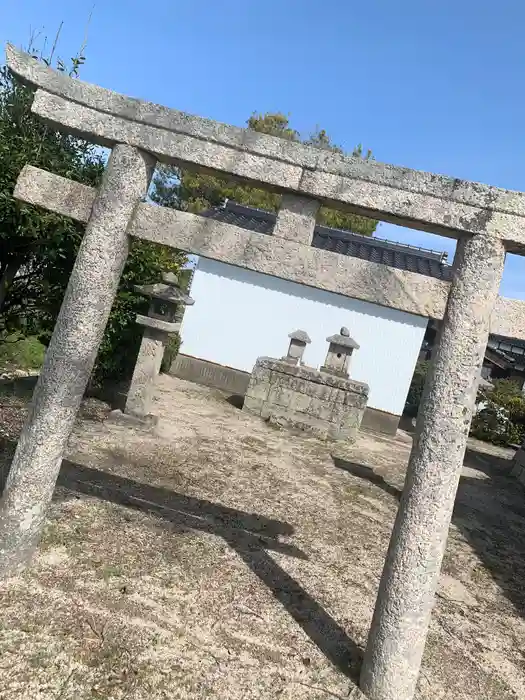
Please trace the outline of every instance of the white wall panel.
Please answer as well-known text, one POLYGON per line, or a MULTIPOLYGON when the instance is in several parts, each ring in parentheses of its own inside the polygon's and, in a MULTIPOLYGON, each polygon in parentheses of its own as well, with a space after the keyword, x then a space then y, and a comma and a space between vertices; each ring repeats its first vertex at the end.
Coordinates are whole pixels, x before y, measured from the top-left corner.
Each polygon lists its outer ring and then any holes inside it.
POLYGON ((185 354, 250 372, 258 356, 281 357, 287 353, 288 333, 299 328, 308 332, 313 342, 306 349, 304 359, 307 365, 318 367, 323 363, 328 345, 325 337, 338 332, 342 326, 348 327, 351 335, 361 346, 352 359, 350 377, 370 384, 369 406, 393 414, 401 415, 428 319, 408 313, 386 308, 217 262, 200 258, 190 292, 196 303, 186 309, 181 331, 182 343, 181 351, 185 354))

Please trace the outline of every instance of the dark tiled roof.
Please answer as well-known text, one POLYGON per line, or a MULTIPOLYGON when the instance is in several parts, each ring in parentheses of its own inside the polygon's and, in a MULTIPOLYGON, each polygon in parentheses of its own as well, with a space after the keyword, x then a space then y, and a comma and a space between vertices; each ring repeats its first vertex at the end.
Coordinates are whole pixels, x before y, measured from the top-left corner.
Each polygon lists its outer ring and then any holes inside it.
MULTIPOLYGON (((446 263, 446 254, 401 244, 373 237, 365 236, 348 231, 316 226, 312 243, 314 247, 405 270, 447 281, 451 279, 451 266, 446 263)), ((254 232, 271 235, 276 219, 276 214, 227 201, 224 205, 204 212, 204 216, 226 223, 232 224, 254 232)))
POLYGON ((511 339, 496 335, 491 335, 488 343, 488 347, 508 361, 512 363, 516 363, 520 365, 525 365, 525 341, 523 340, 511 339))

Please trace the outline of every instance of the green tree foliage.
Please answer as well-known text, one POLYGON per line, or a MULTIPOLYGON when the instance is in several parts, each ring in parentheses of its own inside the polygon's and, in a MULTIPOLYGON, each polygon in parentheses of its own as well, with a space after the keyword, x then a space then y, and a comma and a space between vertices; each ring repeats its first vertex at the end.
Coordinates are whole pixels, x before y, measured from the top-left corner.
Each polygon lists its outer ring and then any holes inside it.
MULTIPOLYGON (((25 335, 36 335, 46 345, 49 341, 83 234, 84 226, 62 216, 21 203, 12 197, 17 178, 24 165, 30 164, 91 186, 99 185, 105 166, 104 155, 86 142, 53 130, 31 114, 32 90, 19 82, 5 65, 0 70, 0 336, 22 331, 25 335)), ((136 313, 147 309, 147 301, 134 291, 134 285, 156 282, 163 271, 178 271, 185 260, 181 253, 144 241, 133 241, 129 255, 99 354, 93 379, 98 383, 106 379, 123 378, 131 372, 142 331, 135 322, 136 313)), ((82 54, 72 60, 70 74, 74 78, 85 59, 82 54)), ((65 71, 64 62, 56 61, 57 69, 65 71)))
POLYGON ((410 387, 408 393, 405 406, 405 414, 411 417, 416 417, 418 412, 423 393, 427 374, 430 367, 430 361, 419 361, 416 365, 410 387))
POLYGON ((82 227, 70 219, 20 203, 12 197, 18 175, 25 164, 31 164, 89 185, 97 185, 103 171, 103 161, 87 143, 54 131, 31 115, 32 91, 16 81, 6 66, 0 69, 0 292, 1 330, 17 330, 21 323, 34 323, 45 303, 49 275, 55 267, 62 268, 65 262, 71 258, 81 239, 82 227))
MULTIPOLYGON (((273 212, 278 210, 280 199, 279 195, 257 188, 243 185, 228 177, 197 173, 170 167, 166 167, 160 170, 155 180, 153 199, 163 205, 198 213, 208 208, 221 205, 226 198, 239 203, 273 212)), ((321 149, 343 154, 343 149, 332 142, 326 132, 318 129, 306 139, 302 140, 299 132, 291 127, 288 117, 281 113, 273 113, 259 114, 255 113, 247 120, 248 129, 292 141, 299 142, 321 149)), ((372 235, 377 227, 377 221, 363 217, 323 207, 318 216, 319 223, 332 227, 346 229, 365 235, 372 235)), ((361 146, 357 146, 351 155, 371 160, 372 156, 370 151, 364 154, 361 146)))
MULTIPOLYGON (((480 440, 503 446, 514 444, 521 444, 525 436, 525 399, 518 383, 511 379, 500 379, 492 381, 492 386, 480 388, 477 396, 476 407, 471 424, 470 435, 480 440)), ((405 415, 416 418, 423 393, 426 378, 431 365, 431 361, 422 361, 417 363, 405 405, 405 415)))
POLYGON ((470 433, 473 437, 499 445, 521 444, 525 436, 525 400, 518 383, 511 379, 493 380, 493 388, 481 388, 478 393, 477 402, 478 409, 473 418, 470 433))

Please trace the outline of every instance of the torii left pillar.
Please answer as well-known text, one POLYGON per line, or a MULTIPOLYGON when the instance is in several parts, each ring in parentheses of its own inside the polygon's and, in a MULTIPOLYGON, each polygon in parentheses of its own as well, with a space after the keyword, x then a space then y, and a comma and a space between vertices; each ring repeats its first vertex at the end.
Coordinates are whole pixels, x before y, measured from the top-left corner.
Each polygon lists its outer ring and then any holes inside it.
POLYGON ((93 368, 129 250, 128 227, 136 206, 147 193, 155 162, 151 156, 127 145, 116 145, 112 152, 92 209, 35 391, 28 416, 17 446, 0 504, 0 579, 18 573, 30 559, 38 544, 47 508, 52 497, 67 442, 74 426, 75 418, 93 368))

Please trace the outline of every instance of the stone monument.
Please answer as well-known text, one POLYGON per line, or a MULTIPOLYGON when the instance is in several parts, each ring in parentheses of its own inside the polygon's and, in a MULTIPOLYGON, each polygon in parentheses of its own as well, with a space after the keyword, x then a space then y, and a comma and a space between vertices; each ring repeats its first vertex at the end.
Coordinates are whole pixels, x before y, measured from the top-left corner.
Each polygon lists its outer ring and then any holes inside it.
POLYGON ((135 290, 151 299, 147 317, 138 313, 136 319, 137 323, 144 327, 143 336, 127 397, 125 408, 125 414, 141 419, 151 416, 151 406, 156 377, 159 373, 166 346, 170 336, 179 331, 184 306, 194 304, 193 300, 181 290, 178 278, 172 273, 164 273, 162 282, 157 284, 137 286, 135 290))
POLYGON ((281 359, 293 365, 301 364, 306 345, 311 343, 311 340, 306 332, 301 330, 297 330, 289 334, 290 342, 287 355, 281 359))
POLYGON ((342 327, 339 334, 336 334, 327 338, 329 345, 328 351, 324 365, 319 369, 323 372, 331 374, 345 378, 349 376, 349 366, 353 351, 359 349, 359 345, 351 338, 347 327, 342 327))
POLYGON ((254 367, 244 401, 243 410, 259 416, 271 424, 310 433, 321 439, 350 442, 355 441, 367 403, 369 390, 367 385, 349 378, 347 370, 352 351, 360 346, 349 337, 348 331, 343 327, 341 334, 328 338, 329 346, 325 363, 320 370, 298 364, 309 337, 304 331, 296 331, 290 334, 291 341, 288 355, 281 359, 262 357, 258 358, 254 367))

